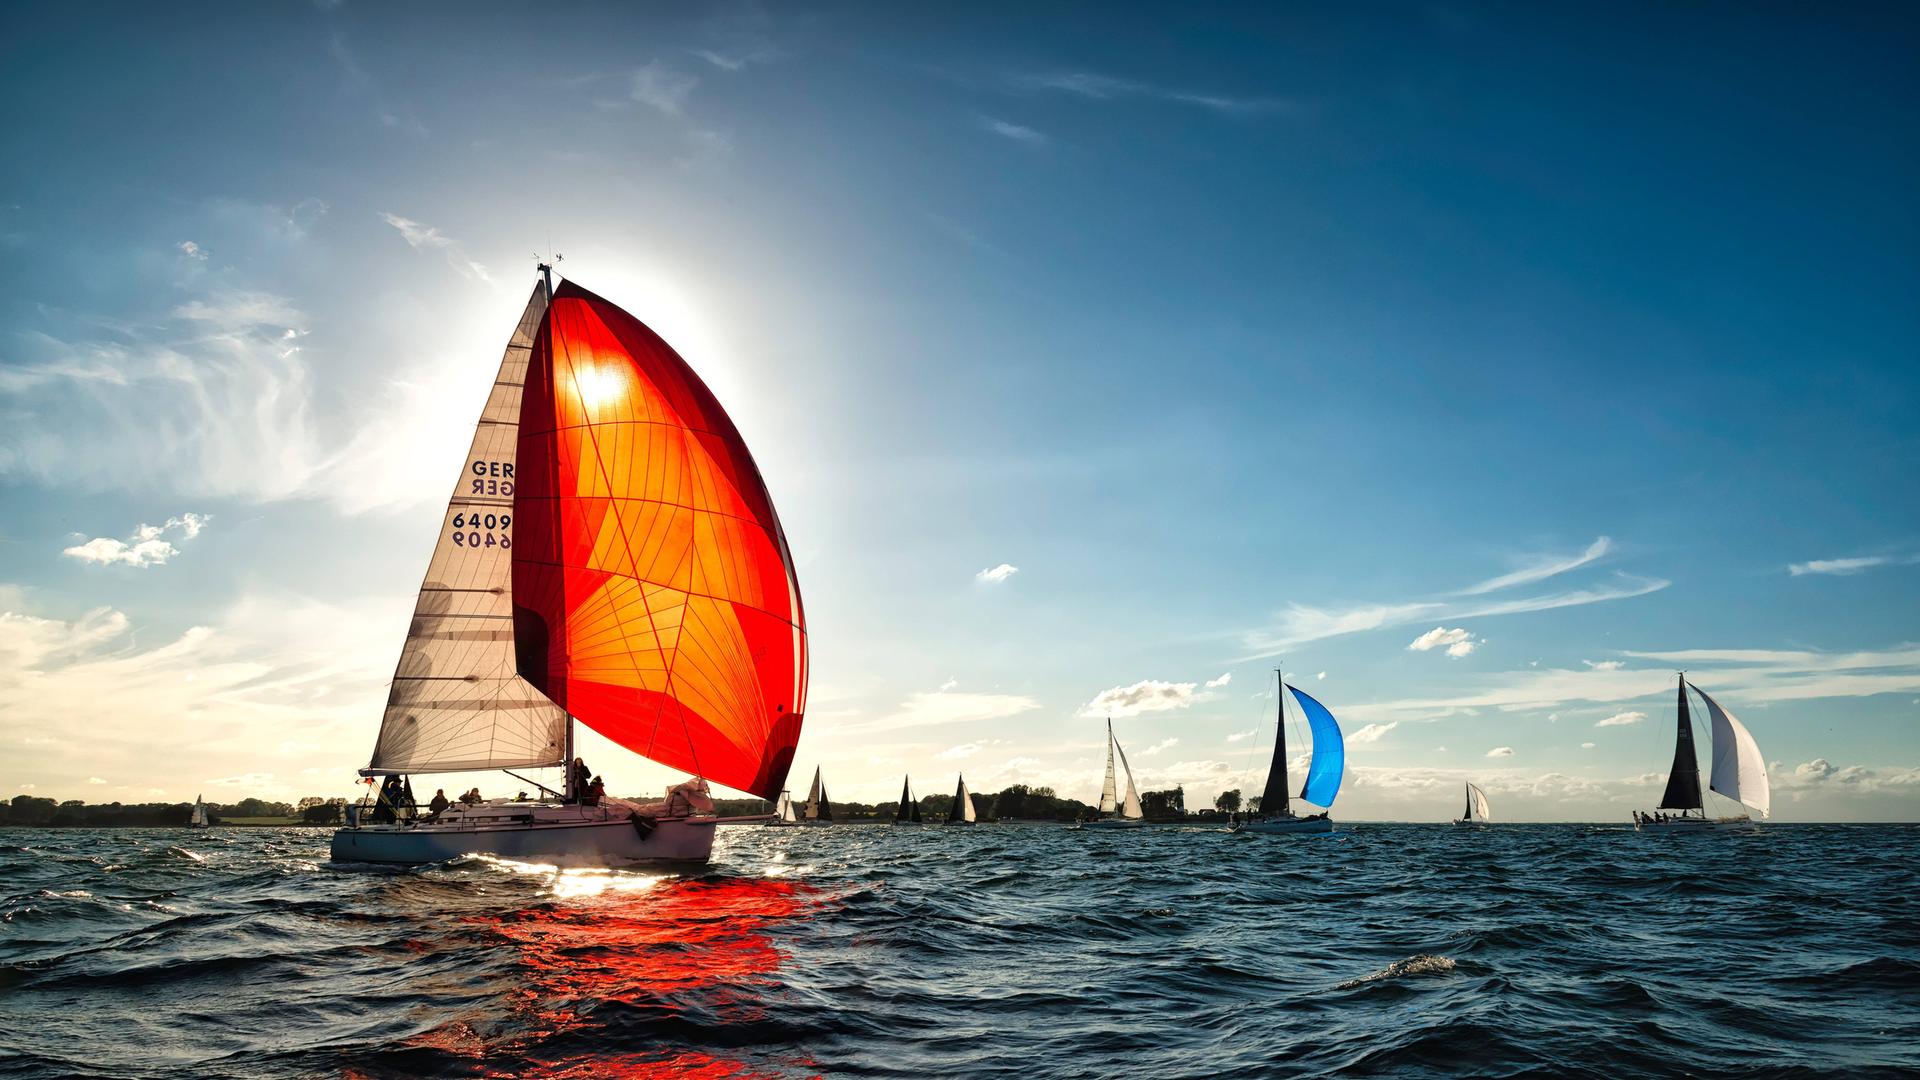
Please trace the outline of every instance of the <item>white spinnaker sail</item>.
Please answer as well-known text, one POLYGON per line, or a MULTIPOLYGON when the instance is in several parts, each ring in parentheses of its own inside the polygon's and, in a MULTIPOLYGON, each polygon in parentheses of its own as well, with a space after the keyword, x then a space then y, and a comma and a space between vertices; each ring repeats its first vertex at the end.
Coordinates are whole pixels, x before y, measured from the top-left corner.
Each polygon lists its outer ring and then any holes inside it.
POLYGON ((1124 751, 1115 740, 1113 745, 1119 754, 1120 763, 1126 775, 1126 786, 1125 799, 1121 809, 1121 816, 1128 819, 1142 819, 1143 810, 1132 773, 1124 755, 1124 751))
POLYGON ((1114 753, 1115 742, 1109 720, 1108 725, 1109 734, 1105 773, 1098 809, 1101 814, 1112 813, 1117 808, 1116 791, 1116 779, 1114 753))
POLYGON ((1710 786, 1713 791, 1751 807, 1765 816, 1770 812, 1770 783, 1765 762, 1754 738, 1739 721, 1696 685, 1692 687, 1707 705, 1710 713, 1713 742, 1713 760, 1710 786))
POLYGON ((1468 786, 1472 796, 1475 810, 1480 820, 1487 821, 1491 820, 1489 804, 1484 792, 1475 785, 1469 783, 1468 786))
POLYGON ((399 772, 430 772, 561 765, 564 757, 566 713, 518 676, 513 630, 511 542, 515 459, 522 394, 532 343, 549 298, 542 282, 533 293, 508 344, 447 509, 401 653, 370 769, 399 772))
POLYGON ((805 807, 804 816, 806 820, 817 820, 820 816, 821 803, 824 793, 820 769, 816 766, 816 772, 805 807))

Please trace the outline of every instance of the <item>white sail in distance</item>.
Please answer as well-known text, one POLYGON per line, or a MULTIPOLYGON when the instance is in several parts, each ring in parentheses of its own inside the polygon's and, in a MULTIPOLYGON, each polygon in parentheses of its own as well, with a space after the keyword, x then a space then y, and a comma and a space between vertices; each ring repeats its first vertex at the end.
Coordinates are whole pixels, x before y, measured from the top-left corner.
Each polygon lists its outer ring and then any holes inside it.
POLYGON ((816 766, 816 772, 805 808, 803 817, 807 820, 817 820, 821 818, 826 795, 821 776, 820 768, 816 766))
POLYGON ((1109 718, 1107 725, 1108 729, 1108 739, 1105 774, 1098 809, 1101 814, 1111 813, 1117 808, 1115 760, 1114 753, 1115 742, 1109 718))
POLYGON ((1140 819, 1144 816, 1142 806, 1131 771, 1124 754, 1124 750, 1114 739, 1113 746, 1118 751, 1121 765, 1126 777, 1126 786, 1125 799, 1121 809, 1121 817, 1129 819, 1140 819))
POLYGON ((1739 721, 1696 685, 1694 689, 1706 704, 1710 714, 1713 745, 1713 758, 1710 787, 1713 791, 1751 807, 1765 816, 1770 813, 1770 783, 1765 762, 1754 738, 1739 721))
POLYGON ((1484 792, 1475 785, 1469 782, 1468 787, 1472 797, 1475 811, 1481 821, 1491 821, 1491 816, 1489 804, 1484 792))
POLYGON ((508 344, 449 502, 402 650, 369 771, 414 773, 560 765, 564 761, 567 714, 518 675, 513 629, 512 562, 514 470, 522 396, 533 340, 549 300, 544 282, 535 289, 508 344))
POLYGON ((778 821, 785 822, 794 822, 798 819, 790 793, 783 790, 780 795, 776 813, 778 821))
POLYGON ((962 775, 959 779, 955 797, 954 811, 950 813, 950 820, 973 823, 977 820, 976 811, 969 791, 962 775))

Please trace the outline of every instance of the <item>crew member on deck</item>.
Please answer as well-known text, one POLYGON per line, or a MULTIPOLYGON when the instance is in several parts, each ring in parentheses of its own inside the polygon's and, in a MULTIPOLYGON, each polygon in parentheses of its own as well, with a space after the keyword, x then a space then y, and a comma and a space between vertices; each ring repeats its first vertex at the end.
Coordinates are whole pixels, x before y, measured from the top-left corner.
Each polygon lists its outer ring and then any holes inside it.
POLYGON ((583 800, 589 787, 592 775, 586 766, 582 758, 576 757, 572 763, 568 788, 575 801, 583 800))
POLYGON ((437 817, 452 804, 446 796, 443 789, 436 789, 436 793, 429 805, 431 816, 437 817))
POLYGON ((601 777, 595 775, 586 790, 584 798, 585 805, 592 806, 599 806, 605 795, 605 786, 601 777))
POLYGON ((397 809, 403 798, 401 779, 396 775, 389 775, 382 784, 378 794, 373 818, 376 823, 393 823, 397 821, 397 809))

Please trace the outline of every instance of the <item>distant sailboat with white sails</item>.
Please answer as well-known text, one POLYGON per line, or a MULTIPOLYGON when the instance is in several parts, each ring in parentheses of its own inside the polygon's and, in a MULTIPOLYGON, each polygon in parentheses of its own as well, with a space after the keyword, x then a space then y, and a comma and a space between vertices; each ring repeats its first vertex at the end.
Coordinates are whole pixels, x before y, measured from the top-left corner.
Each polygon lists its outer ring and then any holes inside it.
POLYGON ((970 826, 976 824, 976 810, 970 793, 961 774, 945 824, 950 825, 970 826))
POLYGON ((797 823, 808 826, 825 826, 833 824, 833 819, 830 802, 819 767, 817 765, 808 799, 797 823))
POLYGON ((1453 820, 1455 825, 1465 827, 1484 825, 1492 821, 1489 803, 1483 790, 1468 781, 1465 785, 1466 791, 1466 807, 1461 818, 1453 820))
POLYGON ((1679 674, 1677 709, 1677 737, 1674 761, 1656 814, 1634 813, 1636 829, 1659 832, 1754 826, 1758 825, 1747 813, 1710 818, 1706 816, 1687 693, 1689 689, 1700 696, 1709 713, 1713 756, 1709 790, 1758 812, 1763 819, 1770 813, 1770 782, 1762 753, 1748 729, 1704 690, 1687 682, 1684 672, 1679 674))
POLYGON ((1113 733, 1110 717, 1107 722, 1107 759, 1099 810, 1103 816, 1083 824, 1085 828, 1113 829, 1141 827, 1145 825, 1143 809, 1131 770, 1124 753, 1113 733), (1126 781, 1124 800, 1119 797, 1115 767, 1116 754, 1126 781))
POLYGON ((206 805, 198 794, 190 816, 188 827, 203 829, 209 827, 208 811, 206 805))
POLYGON ((1333 831, 1328 811, 1303 817, 1294 814, 1289 793, 1286 730, 1286 697, 1290 692, 1307 720, 1312 738, 1312 752, 1307 774, 1299 798, 1305 802, 1330 809, 1340 787, 1344 772, 1344 738, 1332 713, 1313 697, 1285 683, 1282 675, 1277 671, 1280 702, 1274 750, 1259 812, 1230 826, 1231 831, 1253 833, 1329 833, 1333 831))

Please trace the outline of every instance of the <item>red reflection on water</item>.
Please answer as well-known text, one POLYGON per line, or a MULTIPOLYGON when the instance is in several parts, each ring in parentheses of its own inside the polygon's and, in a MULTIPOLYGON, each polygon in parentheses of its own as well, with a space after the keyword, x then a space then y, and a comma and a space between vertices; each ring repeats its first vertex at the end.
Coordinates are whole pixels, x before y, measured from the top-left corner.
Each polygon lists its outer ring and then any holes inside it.
POLYGON ((768 1015, 760 992, 773 986, 781 957, 765 933, 774 922, 810 918, 812 888, 781 880, 742 879, 698 882, 668 881, 643 891, 604 890, 570 906, 466 917, 466 924, 485 926, 518 951, 528 982, 517 992, 516 1012, 531 1024, 514 1037, 489 1045, 465 1024, 450 1024, 418 1036, 409 1042, 491 1062, 506 1057, 522 1059, 510 1068, 490 1075, 577 1078, 680 1076, 746 1078, 793 1076, 791 1069, 811 1071, 806 1060, 787 1062, 779 1072, 685 1048, 599 1054, 537 1062, 541 1042, 558 1035, 582 1033, 594 1023, 591 1011, 607 1003, 623 1003, 658 1012, 699 1008, 706 1023, 752 1024, 768 1015))

